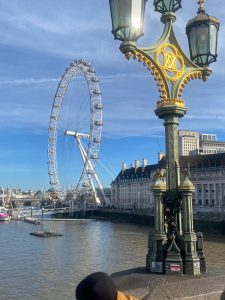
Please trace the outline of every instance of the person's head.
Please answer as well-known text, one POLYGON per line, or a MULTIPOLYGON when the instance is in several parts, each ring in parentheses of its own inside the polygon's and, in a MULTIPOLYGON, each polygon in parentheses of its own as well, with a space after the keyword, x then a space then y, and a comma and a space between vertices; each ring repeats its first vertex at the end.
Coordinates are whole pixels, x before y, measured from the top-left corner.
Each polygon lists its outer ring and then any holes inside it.
POLYGON ((90 274, 79 283, 76 289, 75 296, 77 300, 116 300, 117 294, 117 290, 113 281, 106 273, 102 272, 95 272, 97 273, 90 274))

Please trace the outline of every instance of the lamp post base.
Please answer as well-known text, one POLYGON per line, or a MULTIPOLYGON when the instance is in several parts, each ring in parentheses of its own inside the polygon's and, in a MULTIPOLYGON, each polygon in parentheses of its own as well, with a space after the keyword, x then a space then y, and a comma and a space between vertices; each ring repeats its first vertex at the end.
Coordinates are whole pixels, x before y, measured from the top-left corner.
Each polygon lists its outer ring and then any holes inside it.
POLYGON ((180 250, 175 241, 175 236, 173 236, 171 242, 171 243, 167 251, 167 256, 165 260, 165 271, 166 275, 178 275, 182 276, 183 274, 183 262, 181 257, 180 250))
POLYGON ((203 250, 203 233, 201 232, 197 232, 197 254, 199 258, 200 262, 200 272, 202 273, 206 273, 207 271, 206 261, 203 250))
POLYGON ((200 261, 196 251, 196 244, 197 238, 195 233, 193 232, 191 233, 185 233, 183 237, 183 241, 182 241, 184 252, 184 272, 185 274, 189 274, 194 276, 198 276, 201 274, 200 271, 200 261))
POLYGON ((165 272, 165 254, 167 242, 167 236, 164 234, 149 234, 149 239, 148 243, 149 247, 148 253, 146 259, 146 270, 152 273, 164 274, 165 272))

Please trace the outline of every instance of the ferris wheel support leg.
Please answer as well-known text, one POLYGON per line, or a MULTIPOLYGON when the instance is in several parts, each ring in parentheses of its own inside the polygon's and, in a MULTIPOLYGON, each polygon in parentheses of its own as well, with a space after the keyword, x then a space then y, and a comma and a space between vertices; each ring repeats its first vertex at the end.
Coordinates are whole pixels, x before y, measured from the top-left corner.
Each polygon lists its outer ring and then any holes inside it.
MULTIPOLYGON (((90 162, 87 158, 87 155, 81 143, 79 138, 76 138, 80 151, 81 155, 85 168, 85 169, 87 172, 89 167, 94 172, 93 167, 90 162)), ((101 203, 98 197, 92 180, 92 176, 89 174, 88 176, 92 189, 94 193, 95 201, 96 199, 97 204, 101 204, 101 203)))
POLYGON ((89 168, 93 171, 93 175, 98 186, 103 197, 104 201, 106 205, 110 205, 110 203, 109 199, 105 196, 104 191, 104 190, 96 173, 94 170, 94 169, 90 161, 88 160, 87 159, 87 155, 84 148, 79 140, 79 147, 81 152, 83 153, 85 161, 84 164, 87 161, 89 168))
POLYGON ((100 182, 96 173, 94 173, 94 176, 95 180, 97 183, 103 197, 105 204, 108 205, 110 204, 109 199, 105 196, 103 187, 102 186, 100 182))

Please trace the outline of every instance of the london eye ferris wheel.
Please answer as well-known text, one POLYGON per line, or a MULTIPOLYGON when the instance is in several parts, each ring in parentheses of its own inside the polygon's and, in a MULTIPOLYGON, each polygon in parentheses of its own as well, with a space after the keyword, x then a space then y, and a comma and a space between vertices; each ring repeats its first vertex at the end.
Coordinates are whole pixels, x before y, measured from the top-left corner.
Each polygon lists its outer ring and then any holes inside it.
POLYGON ((82 59, 72 62, 63 75, 58 85, 51 112, 48 135, 48 171, 51 185, 60 200, 65 200, 68 193, 72 194, 74 199, 81 196, 91 199, 100 205, 100 201, 97 195, 95 187, 97 185, 102 193, 104 200, 105 200, 103 189, 96 173, 95 169, 96 163, 99 158, 99 152, 101 141, 101 135, 103 123, 102 120, 102 112, 103 108, 101 100, 101 92, 99 86, 99 81, 95 71, 91 64, 82 59))

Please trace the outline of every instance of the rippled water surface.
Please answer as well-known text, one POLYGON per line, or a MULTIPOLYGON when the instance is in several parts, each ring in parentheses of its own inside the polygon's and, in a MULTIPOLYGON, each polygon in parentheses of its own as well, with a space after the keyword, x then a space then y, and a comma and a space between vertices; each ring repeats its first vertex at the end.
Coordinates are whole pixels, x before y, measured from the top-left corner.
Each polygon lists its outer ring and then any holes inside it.
MULTIPOLYGON (((147 236, 149 228, 126 224, 117 224, 109 222, 93 221, 48 221, 38 226, 23 222, 18 222, 0 223, 0 299, 21 300, 48 300, 52 299, 59 300, 70 300, 74 299, 74 291, 77 284, 81 279, 90 273, 96 271, 103 271, 110 273, 127 269, 134 267, 144 266, 147 249, 147 236), (41 238, 29 235, 29 233, 39 230, 52 230, 62 233, 63 237, 41 238)), ((205 253, 207 257, 208 264, 225 267, 225 235, 205 235, 205 253)))

